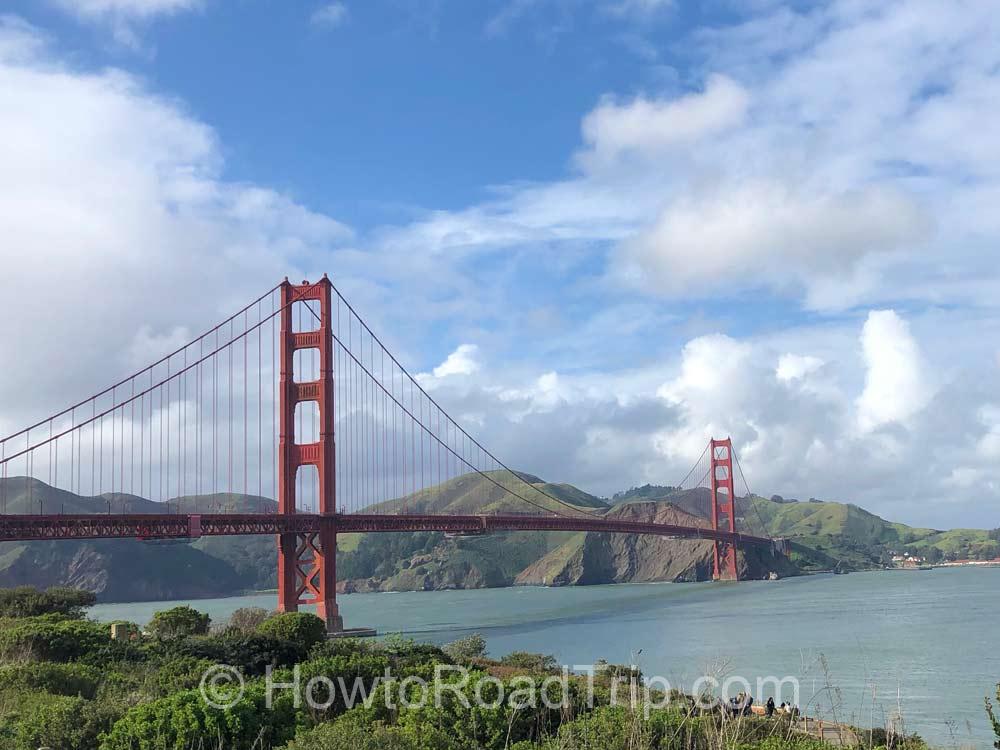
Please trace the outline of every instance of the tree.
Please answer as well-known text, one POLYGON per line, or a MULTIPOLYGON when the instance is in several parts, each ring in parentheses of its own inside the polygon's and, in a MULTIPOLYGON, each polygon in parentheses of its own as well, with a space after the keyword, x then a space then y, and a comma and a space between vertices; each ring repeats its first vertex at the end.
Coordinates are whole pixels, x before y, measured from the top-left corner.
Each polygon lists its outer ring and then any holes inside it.
POLYGON ((448 656, 457 662, 467 662, 477 658, 483 657, 486 653, 486 643, 485 638, 480 634, 474 633, 466 637, 459 639, 444 646, 443 649, 448 656))
POLYGON ((194 635, 202 635, 207 633, 210 625, 210 618, 208 614, 202 613, 186 605, 182 605, 168 610, 156 612, 147 628, 150 633, 162 639, 176 639, 194 635))
POLYGON ((307 650, 326 638, 326 625, 322 619, 310 613, 292 612, 284 612, 272 616, 259 625, 257 629, 258 633, 291 642, 307 650))

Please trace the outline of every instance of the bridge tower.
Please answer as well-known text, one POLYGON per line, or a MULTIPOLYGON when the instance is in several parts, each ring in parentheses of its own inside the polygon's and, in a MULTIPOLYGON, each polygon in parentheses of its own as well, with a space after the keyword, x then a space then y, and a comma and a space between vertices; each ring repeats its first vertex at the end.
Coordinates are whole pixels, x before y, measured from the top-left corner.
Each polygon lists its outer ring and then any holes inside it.
POLYGON ((331 283, 325 274, 319 282, 291 285, 286 278, 281 287, 279 446, 278 453, 278 510, 280 514, 294 514, 296 510, 296 477, 303 466, 315 466, 318 474, 319 514, 331 516, 316 532, 280 534, 278 538, 278 609, 284 612, 297 611, 299 604, 316 604, 318 616, 326 622, 328 632, 341 632, 343 625, 336 599, 336 550, 337 536, 334 515, 336 511, 334 409, 333 338, 331 311, 331 283), (297 404, 316 402, 318 409, 319 433, 317 442, 296 444, 295 415, 297 404), (319 359, 319 380, 296 383, 294 369, 295 351, 318 349, 319 359), (293 303, 311 302, 319 302, 319 328, 308 331, 294 331, 293 326, 293 303))
MULTIPOLYGON (((719 440, 713 438, 710 442, 711 517, 713 529, 727 531, 735 534, 736 528, 732 443, 730 438, 719 440)), ((737 552, 735 544, 721 541, 715 541, 713 560, 713 580, 739 580, 737 565, 737 552)))

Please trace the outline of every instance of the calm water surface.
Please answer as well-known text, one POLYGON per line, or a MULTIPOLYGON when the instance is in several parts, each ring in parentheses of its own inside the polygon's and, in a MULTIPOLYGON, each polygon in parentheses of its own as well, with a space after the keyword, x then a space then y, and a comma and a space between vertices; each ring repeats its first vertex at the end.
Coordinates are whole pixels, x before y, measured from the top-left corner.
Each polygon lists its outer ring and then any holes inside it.
MULTIPOLYGON (((863 573, 735 584, 640 584, 547 589, 530 587, 488 590, 341 595, 341 610, 348 626, 374 626, 381 632, 404 632, 418 639, 442 643, 475 631, 483 633, 494 657, 518 650, 552 653, 563 664, 584 665, 601 658, 614 662, 639 664, 646 675, 659 675, 688 690, 699 675, 742 676, 755 685, 758 678, 794 676, 800 681, 800 702, 810 713, 869 726, 882 724, 885 716, 901 707, 908 731, 916 731, 939 747, 990 747, 992 743, 982 704, 1000 679, 1000 595, 1000 568, 945 569, 863 573)), ((187 602, 222 623, 235 608, 250 606, 275 607, 275 594, 187 602)), ((95 605, 91 615, 102 620, 124 618, 143 623, 173 602, 95 605)))

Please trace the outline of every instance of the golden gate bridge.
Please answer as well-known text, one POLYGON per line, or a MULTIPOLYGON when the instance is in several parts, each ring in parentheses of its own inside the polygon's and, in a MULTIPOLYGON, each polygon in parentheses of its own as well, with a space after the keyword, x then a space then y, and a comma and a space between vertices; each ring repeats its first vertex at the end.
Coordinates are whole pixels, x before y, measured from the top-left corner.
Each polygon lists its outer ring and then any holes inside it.
POLYGON ((688 478, 706 457, 711 503, 707 522, 679 525, 622 519, 576 503, 508 467, 443 410, 425 385, 401 364, 325 275, 318 282, 291 284, 287 279, 196 339, 104 390, 0 440, 0 541, 118 538, 195 539, 202 536, 264 534, 277 536, 278 608, 287 612, 312 603, 332 633, 344 630, 336 599, 337 533, 438 531, 471 535, 505 531, 588 531, 711 540, 714 579, 739 580, 738 547, 765 547, 778 554, 783 541, 738 531, 732 440, 710 440, 688 478), (41 483, 81 496, 107 499, 107 513, 69 513, 46 506, 41 483), (163 503, 191 496, 209 496, 213 512, 128 512, 130 499, 145 498, 163 503), (474 509, 433 502, 464 476, 477 479, 474 509), (260 513, 232 512, 227 506, 238 496, 260 499, 260 513), (268 494, 277 500, 276 510, 263 507, 268 494), (8 502, 28 512, 8 514, 8 502))

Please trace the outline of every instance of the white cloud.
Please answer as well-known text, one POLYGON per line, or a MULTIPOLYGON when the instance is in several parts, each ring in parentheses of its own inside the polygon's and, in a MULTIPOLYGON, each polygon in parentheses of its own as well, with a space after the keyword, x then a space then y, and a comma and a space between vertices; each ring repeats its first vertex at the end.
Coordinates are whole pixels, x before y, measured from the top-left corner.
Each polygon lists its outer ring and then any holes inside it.
POLYGON ((330 2, 316 9, 310 17, 311 23, 317 26, 328 28, 335 28, 342 25, 348 20, 349 14, 349 8, 342 2, 330 2))
POLYGON ((589 113, 582 121, 583 139, 588 149, 580 155, 581 162, 592 168, 609 164, 628 153, 654 154, 662 150, 692 145, 707 136, 739 124, 743 118, 749 103, 748 92, 731 79, 721 75, 708 77, 704 91, 662 101, 639 97, 626 104, 605 101, 589 113))
POLYGON ((916 202, 892 188, 870 187, 854 193, 824 194, 807 185, 788 185, 765 180, 723 185, 705 195, 693 194, 671 203, 648 231, 622 245, 623 273, 648 290, 690 296, 706 289, 715 292, 747 277, 777 288, 795 282, 805 284, 814 276, 846 277, 859 260, 870 254, 892 250, 923 237, 928 223, 916 202))
POLYGON ((136 49, 142 47, 138 28, 149 23, 155 18, 168 16, 202 7, 203 0, 49 0, 50 3, 84 22, 104 24, 110 28, 116 41, 124 46, 136 49))
POLYGON ((329 253, 352 236, 345 226, 266 188, 224 180, 223 161, 215 133, 173 103, 150 93, 138 80, 116 69, 86 74, 65 65, 47 48, 39 34, 22 23, 0 23, 0 232, 4 237, 0 297, 4 302, 4 325, 0 327, 0 350, 17 353, 18 367, 0 367, 0 421, 10 428, 103 386, 135 366, 135 357, 150 355, 174 344, 180 329, 200 330, 275 285, 284 275, 306 279, 325 269, 329 253))
POLYGON ((789 381, 800 380, 820 369, 824 363, 822 359, 813 356, 790 353, 785 353, 779 359, 775 372, 777 379, 783 381, 789 381))
POLYGON ((53 4, 82 18, 91 19, 98 19, 110 16, 142 18, 147 18, 159 15, 166 15, 195 8, 201 6, 201 0, 50 0, 53 4))
POLYGON ((861 340, 867 372, 864 390, 858 400, 858 420, 862 430, 870 430, 890 422, 903 422, 925 406, 931 394, 931 389, 926 380, 925 367, 919 347, 906 322, 892 310, 870 311, 862 331, 861 340))
POLYGON ((478 371, 479 365, 477 360, 478 346, 471 344, 462 344, 454 351, 439 365, 433 369, 433 377, 442 378, 454 375, 470 375, 478 371))

